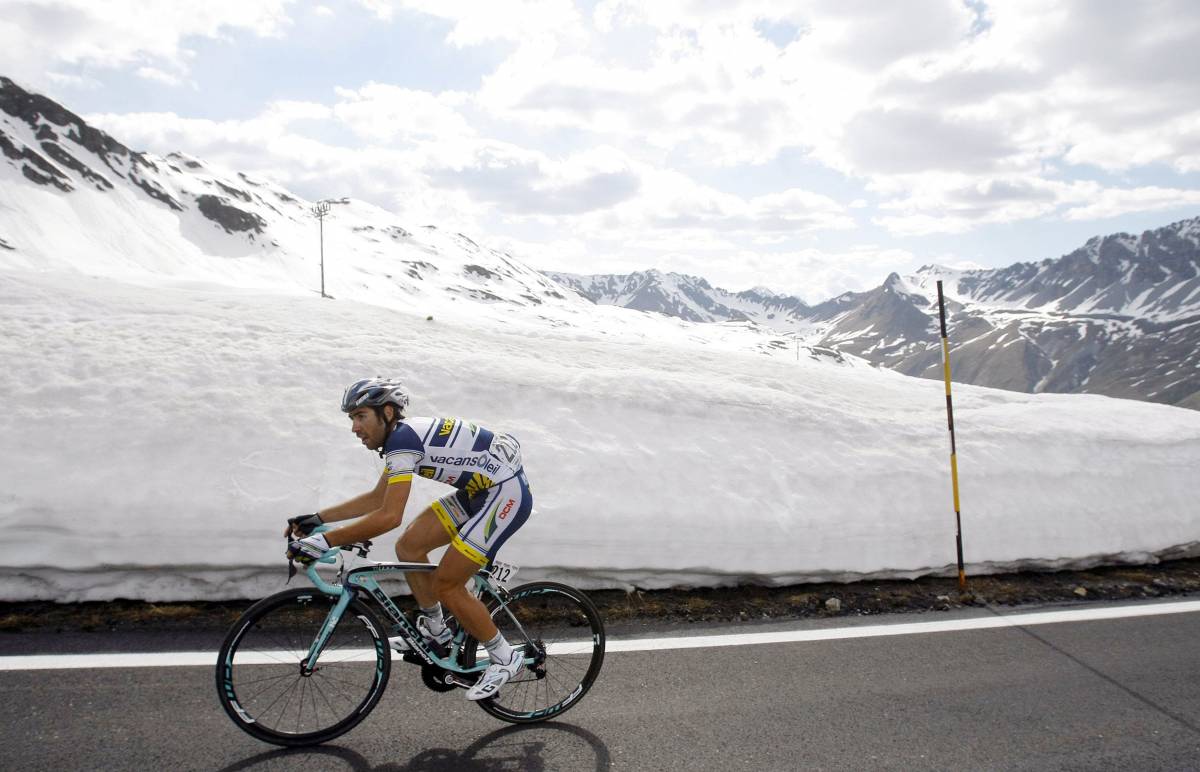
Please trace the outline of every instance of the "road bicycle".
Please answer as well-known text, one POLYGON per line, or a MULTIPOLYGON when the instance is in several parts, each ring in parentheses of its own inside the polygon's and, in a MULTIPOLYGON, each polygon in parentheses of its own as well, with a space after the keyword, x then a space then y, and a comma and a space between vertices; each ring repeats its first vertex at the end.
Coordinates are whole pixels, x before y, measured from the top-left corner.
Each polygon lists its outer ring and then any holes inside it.
MULTIPOLYGON (((393 658, 389 635, 403 649, 401 661, 420 666, 423 685, 438 693, 471 687, 489 664, 485 649, 451 619, 454 637, 446 647, 432 647, 378 583, 380 578, 408 572, 432 572, 437 565, 422 563, 372 563, 349 569, 343 559, 334 583, 326 581, 316 570, 319 563, 337 563, 342 550, 366 558, 370 542, 331 548, 305 570, 315 589, 293 588, 255 602, 235 623, 221 644, 216 667, 216 688, 225 711, 242 730, 265 742, 286 746, 314 745, 336 738, 359 724, 378 703, 389 681, 393 658)), ((559 716, 579 702, 592 686, 603 664, 606 637, 600 612, 585 594, 567 585, 544 580, 508 589, 503 585, 516 568, 498 562, 480 570, 472 579, 473 592, 484 602, 499 629, 524 658, 525 667, 494 696, 476 703, 486 712, 503 721, 520 724, 537 722, 559 716)))

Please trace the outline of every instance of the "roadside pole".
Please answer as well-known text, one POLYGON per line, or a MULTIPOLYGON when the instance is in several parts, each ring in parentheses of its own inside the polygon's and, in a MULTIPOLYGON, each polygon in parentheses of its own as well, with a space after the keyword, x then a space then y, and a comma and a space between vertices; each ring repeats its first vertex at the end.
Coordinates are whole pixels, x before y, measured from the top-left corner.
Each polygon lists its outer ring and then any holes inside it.
POLYGON ((329 214, 330 208, 329 202, 321 201, 312 207, 311 214, 319 220, 320 267, 320 279, 321 283, 320 294, 322 298, 330 297, 325 292, 324 270, 323 247, 323 222, 325 217, 329 214))
POLYGON ((950 359, 943 288, 943 282, 938 279, 937 285, 945 387, 948 422, 951 444, 951 453, 950 460, 953 495, 953 502, 956 519, 956 539, 958 576, 960 589, 966 589, 966 580, 964 566, 961 515, 957 469, 956 448, 951 390, 951 378, 950 359))

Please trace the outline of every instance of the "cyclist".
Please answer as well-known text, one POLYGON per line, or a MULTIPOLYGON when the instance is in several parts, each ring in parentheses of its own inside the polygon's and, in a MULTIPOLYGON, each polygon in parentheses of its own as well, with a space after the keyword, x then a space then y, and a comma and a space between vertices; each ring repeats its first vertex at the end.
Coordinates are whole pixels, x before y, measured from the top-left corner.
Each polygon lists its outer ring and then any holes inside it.
POLYGON ((413 520, 396 543, 395 552, 401 562, 427 562, 430 550, 451 544, 433 573, 407 573, 408 583, 422 611, 416 625, 431 647, 440 652, 453 636, 445 620, 443 604, 468 633, 486 646, 491 663, 466 696, 472 701, 492 697, 522 668, 523 656, 504 639, 481 601, 468 591, 465 584, 480 567, 489 565, 501 547, 527 520, 533 502, 523 468, 520 445, 514 438, 456 418, 404 417, 410 399, 399 381, 375 378, 357 381, 344 392, 341 409, 350 417, 352 431, 368 449, 377 450, 387 465, 374 489, 336 506, 289 520, 285 533, 290 539, 287 556, 308 563, 333 547, 374 538, 401 525, 413 474, 453 486, 457 490, 434 502, 413 520), (320 534, 310 534, 316 526, 362 516, 357 522, 320 534))

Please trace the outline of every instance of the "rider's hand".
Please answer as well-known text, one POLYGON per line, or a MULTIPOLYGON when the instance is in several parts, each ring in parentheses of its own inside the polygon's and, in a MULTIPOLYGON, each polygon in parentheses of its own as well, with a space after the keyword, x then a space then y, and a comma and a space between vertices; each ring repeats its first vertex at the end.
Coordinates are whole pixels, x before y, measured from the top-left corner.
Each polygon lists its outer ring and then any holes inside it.
POLYGON ((289 542, 286 555, 291 560, 295 560, 306 565, 319 558, 330 548, 325 536, 321 534, 317 534, 289 542))
POLYGON ((323 521, 317 512, 316 513, 293 517, 288 519, 288 524, 285 529, 285 537, 304 537, 310 535, 315 528, 323 524, 323 521))

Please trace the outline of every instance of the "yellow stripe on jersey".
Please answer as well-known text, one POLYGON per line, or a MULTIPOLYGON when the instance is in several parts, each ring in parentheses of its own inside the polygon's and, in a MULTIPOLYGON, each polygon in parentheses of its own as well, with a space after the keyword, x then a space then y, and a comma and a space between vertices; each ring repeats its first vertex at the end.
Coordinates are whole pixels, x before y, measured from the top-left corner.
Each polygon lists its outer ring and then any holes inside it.
POLYGON ((453 537, 457 536, 457 527, 453 519, 439 501, 436 501, 431 504, 431 508, 449 535, 453 537))
POLYGON ((412 473, 402 473, 400 474, 394 475, 388 478, 388 485, 405 482, 411 482, 412 478, 412 473))
POLYGON ((486 566, 488 563, 488 558, 456 535, 452 540, 453 546, 461 553, 469 559, 481 566, 486 566))
POLYGON ((459 536, 457 527, 449 513, 440 502, 436 501, 431 504, 431 508, 445 529, 451 537, 451 543, 458 551, 469 559, 481 566, 486 566, 488 562, 488 557, 467 543, 459 536))

